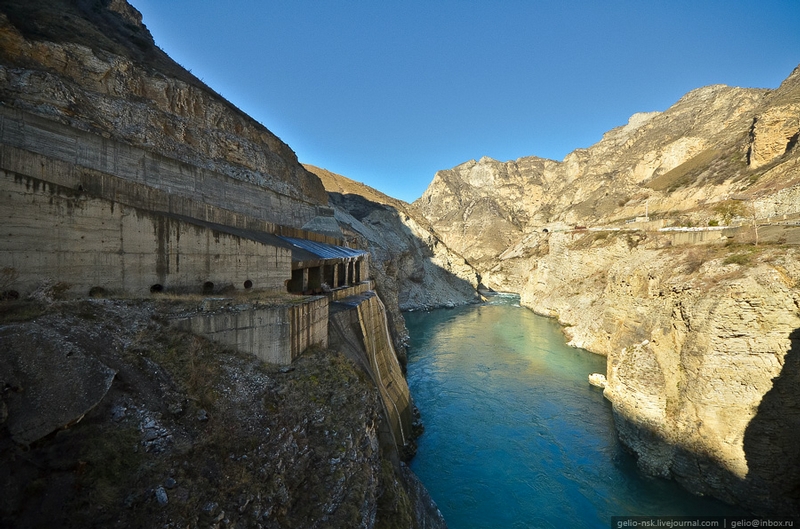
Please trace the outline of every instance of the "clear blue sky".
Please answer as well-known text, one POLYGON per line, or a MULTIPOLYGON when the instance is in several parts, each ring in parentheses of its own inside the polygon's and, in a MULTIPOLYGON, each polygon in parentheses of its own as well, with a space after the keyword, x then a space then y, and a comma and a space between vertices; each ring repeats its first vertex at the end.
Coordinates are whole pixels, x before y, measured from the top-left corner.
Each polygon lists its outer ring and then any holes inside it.
POLYGON ((560 160, 570 151, 598 142, 603 132, 624 124, 634 112, 664 110, 690 90, 710 84, 774 88, 800 63, 800 0, 632 0, 494 1, 408 0, 393 2, 305 0, 129 0, 142 14, 158 45, 173 58, 289 144, 301 160, 365 183, 395 197, 411 202, 422 194, 436 172, 485 155, 502 161, 533 155, 560 160))

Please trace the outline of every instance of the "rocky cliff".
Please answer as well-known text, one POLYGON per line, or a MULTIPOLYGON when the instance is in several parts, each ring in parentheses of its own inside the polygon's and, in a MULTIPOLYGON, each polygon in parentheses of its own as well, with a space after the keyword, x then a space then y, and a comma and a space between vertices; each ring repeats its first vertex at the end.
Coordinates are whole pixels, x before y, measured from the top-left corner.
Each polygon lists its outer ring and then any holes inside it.
POLYGON ((449 307, 479 301, 477 290, 481 281, 479 274, 462 256, 445 245, 421 214, 407 203, 387 196, 372 188, 321 168, 305 166, 319 177, 328 192, 330 204, 335 208, 335 215, 346 236, 357 241, 360 246, 369 248, 371 257, 371 269, 376 279, 377 290, 389 309, 391 326, 397 339, 396 346, 404 364, 404 352, 408 334, 400 310, 422 310, 437 307, 449 307))
POLYGON ((561 162, 531 157, 503 163, 485 157, 436 174, 429 188, 414 205, 423 212, 443 241, 474 265, 488 287, 520 293, 523 304, 540 313, 558 318, 572 344, 608 356, 608 385, 604 393, 612 403, 621 441, 639 455, 639 466, 649 473, 675 478, 695 492, 714 495, 760 512, 800 513, 800 452, 788 433, 800 427, 800 407, 787 388, 796 381, 797 330, 800 326, 800 271, 798 261, 800 198, 800 151, 797 147, 800 94, 800 67, 775 90, 711 86, 690 92, 666 111, 633 115, 626 125, 608 132, 596 145, 572 152, 561 162))
MULTIPOLYGON (((337 349, 312 348, 288 367, 269 366, 165 325, 174 307, 168 300, 66 300, 69 283, 46 283, 27 300, 15 288, 20 271, 4 265, 0 279, 0 488, 0 524, 18 527, 108 525, 136 527, 153 525, 299 527, 445 527, 440 514, 413 473, 400 463, 395 443, 378 434, 386 422, 384 388, 337 349)), ((200 277, 221 266, 221 254, 200 243, 227 241, 220 230, 254 229, 260 233, 248 243, 262 251, 276 234, 299 233, 316 212, 327 212, 328 194, 318 178, 299 164, 290 148, 157 49, 138 12, 123 0, 9 1, 0 4, 0 100, 3 106, 3 184, 19 209, 7 214, 16 231, 3 234, 3 251, 24 258, 36 231, 53 218, 29 212, 32 194, 39 210, 53 213, 63 227, 46 236, 74 254, 73 238, 90 260, 126 279, 131 270, 91 249, 124 255, 123 246, 138 237, 149 242, 168 216, 182 227, 163 249, 174 250, 179 238, 190 250, 174 260, 175 269, 200 277), (111 251, 103 228, 136 217, 130 228, 111 251)), ((392 402, 405 402, 397 428, 410 426, 410 399, 397 360, 386 357, 388 338, 383 312, 370 305, 370 317, 361 316, 363 341, 370 339, 372 356, 393 369, 392 402)), ((291 272, 293 249, 274 251, 288 272, 271 290, 283 290, 291 272)), ((383 280, 382 290, 398 315, 395 285, 383 280)), ((241 237, 235 234, 230 253, 232 267, 241 260, 241 237)), ((242 277, 236 283, 257 291, 258 278, 242 277)), ((105 288, 91 289, 98 297, 108 297, 105 288)), ((190 296, 175 303, 197 304, 190 296)), ((161 283, 149 287, 157 297, 161 283)), ((69 265, 81 277, 81 265, 69 265)))
POLYGON ((635 114, 626 125, 607 132, 601 141, 589 148, 573 151, 561 162, 532 157, 502 163, 486 157, 437 173, 427 191, 413 204, 429 219, 446 244, 463 254, 473 265, 487 260, 495 263, 502 253, 531 233, 560 226, 615 224, 645 216, 671 224, 705 225, 710 220, 723 220, 726 200, 735 199, 756 210, 758 218, 795 213, 798 181, 797 167, 798 106, 800 102, 800 70, 795 70, 777 90, 744 89, 717 85, 694 90, 665 111, 635 114), (504 233, 496 242, 488 234, 504 233))
POLYGON ((293 151, 271 132, 228 102, 172 60, 156 46, 138 11, 123 0, 62 1, 56 3, 40 1, 4 1, 0 22, 0 97, 5 105, 47 117, 75 128, 92 132, 274 190, 293 197, 321 204, 327 201, 324 189, 318 180, 299 164, 293 151))

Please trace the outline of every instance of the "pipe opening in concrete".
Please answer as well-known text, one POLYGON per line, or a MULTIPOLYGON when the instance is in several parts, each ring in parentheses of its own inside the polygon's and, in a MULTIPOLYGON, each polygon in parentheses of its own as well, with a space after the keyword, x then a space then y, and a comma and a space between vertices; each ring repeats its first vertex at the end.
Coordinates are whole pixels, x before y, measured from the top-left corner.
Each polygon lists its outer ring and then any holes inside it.
POLYGON ((163 285, 159 284, 155 284, 150 287, 150 292, 153 293, 159 293, 163 292, 164 288, 163 285))
POLYGON ((203 285, 203 293, 205 294, 209 294, 213 292, 214 288, 214 283, 210 281, 206 281, 203 285))
POLYGON ((17 300, 21 297, 20 296, 19 292, 15 290, 6 290, 0 293, 0 301, 11 300, 17 300))
MULTIPOLYGON (((98 286, 93 286, 89 292, 89 296, 93 298, 104 298, 109 294, 105 288, 98 286)), ((152 287, 151 290, 152 293, 152 287)))
POLYGON ((253 286, 253 282, 249 279, 244 282, 244 288, 247 289, 251 289, 253 286))

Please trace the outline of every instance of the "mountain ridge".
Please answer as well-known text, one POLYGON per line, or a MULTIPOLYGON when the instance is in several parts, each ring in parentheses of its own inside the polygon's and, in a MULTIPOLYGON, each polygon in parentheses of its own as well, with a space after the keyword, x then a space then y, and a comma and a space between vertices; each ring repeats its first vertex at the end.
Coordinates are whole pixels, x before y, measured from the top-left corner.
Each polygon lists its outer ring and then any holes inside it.
POLYGON ((690 91, 664 112, 633 114, 626 125, 609 130, 597 144, 571 152, 560 162, 527 157, 503 163, 483 157, 437 173, 425 193, 415 203, 447 245, 463 254, 489 288, 520 293, 523 306, 559 320, 570 344, 607 356, 606 397, 611 401, 620 441, 637 455, 639 466, 647 473, 675 479, 693 492, 711 495, 761 513, 800 514, 800 475, 790 469, 800 466, 800 452, 787 433, 800 428, 799 403, 782 389, 799 378, 794 362, 800 318, 800 147, 800 66, 775 89, 752 89, 714 85, 690 91))

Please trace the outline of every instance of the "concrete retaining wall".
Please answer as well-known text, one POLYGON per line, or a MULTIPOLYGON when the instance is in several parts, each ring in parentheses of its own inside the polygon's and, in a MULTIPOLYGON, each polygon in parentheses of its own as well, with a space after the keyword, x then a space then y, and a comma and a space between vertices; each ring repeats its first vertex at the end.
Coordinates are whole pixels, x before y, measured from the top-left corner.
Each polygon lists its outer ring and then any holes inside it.
POLYGON ((677 231, 658 231, 659 237, 664 237, 669 239, 673 246, 703 244, 710 243, 723 242, 740 234, 742 230, 737 227, 728 228, 713 230, 703 229, 705 230, 677 231))
POLYGON ((370 291, 374 290, 374 286, 373 281, 369 280, 355 285, 334 290, 329 295, 331 301, 337 301, 342 300, 348 297, 364 294, 370 291))
POLYGON ((411 440, 412 415, 410 392, 395 352, 389 333, 385 308, 375 292, 369 292, 363 295, 351 297, 336 303, 332 304, 329 329, 330 337, 330 347, 342 352, 359 365, 369 374, 379 391, 394 441, 401 448, 411 440))
POLYGON ((308 348, 315 345, 328 347, 328 314, 329 304, 327 298, 319 297, 297 305, 272 307, 245 306, 225 307, 209 312, 203 312, 175 321, 174 325, 180 329, 203 335, 214 341, 253 355, 265 362, 276 364, 287 365, 308 348))
POLYGON ((0 196, 3 202, 0 238, 0 267, 14 269, 19 276, 14 284, 6 286, 25 294, 44 280, 70 283, 72 294, 87 295, 92 286, 137 295, 148 295, 152 286, 160 285, 165 289, 178 288, 201 291, 206 283, 213 283, 214 290, 227 285, 242 289, 246 281, 251 281, 252 288, 285 291, 285 283, 291 276, 291 251, 202 227, 164 215, 96 198, 91 198, 67 188, 0 170, 0 196))
POLYGON ((291 361, 308 348, 314 345, 319 345, 323 347, 328 347, 329 300, 325 297, 320 297, 302 304, 289 307, 287 316, 291 326, 291 361))

